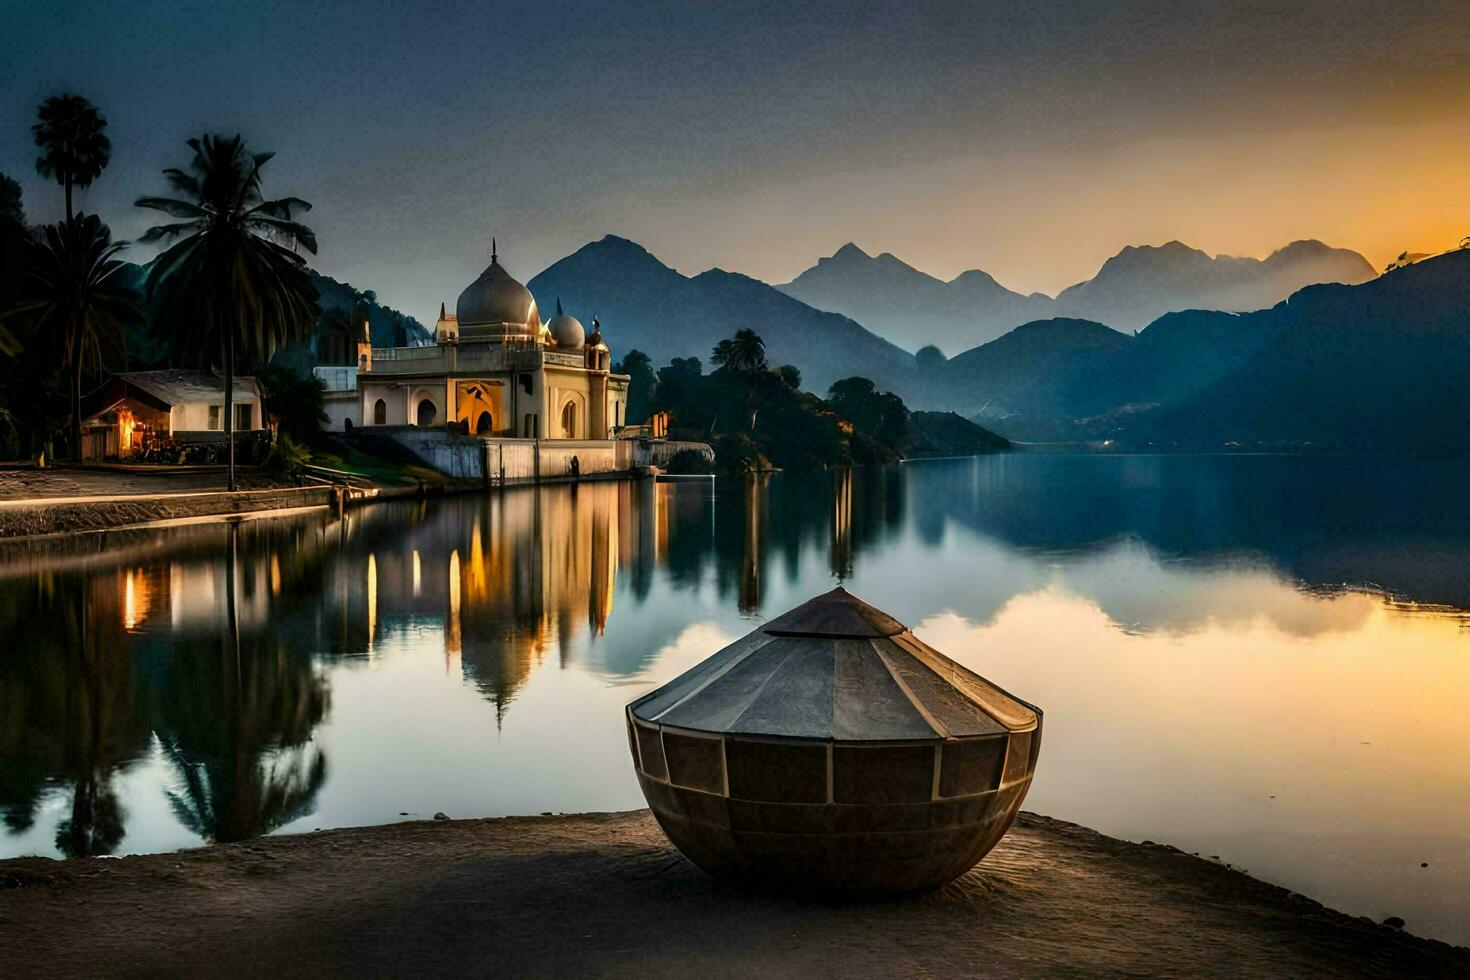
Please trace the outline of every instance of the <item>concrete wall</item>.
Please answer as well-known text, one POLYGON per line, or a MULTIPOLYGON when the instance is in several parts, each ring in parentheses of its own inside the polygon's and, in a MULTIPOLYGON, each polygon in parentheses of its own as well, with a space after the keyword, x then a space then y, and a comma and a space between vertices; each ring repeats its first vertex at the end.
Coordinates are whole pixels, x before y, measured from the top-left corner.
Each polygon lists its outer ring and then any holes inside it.
MULTIPOLYGON (((216 399, 212 401, 187 402, 174 405, 170 412, 170 428, 172 432, 209 430, 209 411, 211 404, 220 406, 220 420, 216 429, 223 432, 223 393, 216 399)), ((249 389, 235 391, 235 405, 248 404, 250 408, 250 422, 249 429, 264 429, 259 398, 255 392, 249 389)))
POLYGON ((391 437, 430 466, 450 477, 469 480, 483 480, 488 458, 491 479, 497 482, 503 477, 507 484, 571 479, 574 458, 581 477, 631 471, 635 464, 635 444, 629 441, 579 440, 541 440, 486 438, 458 435, 442 429, 395 426, 374 428, 374 435, 391 437))
POLYGON ((0 501, 0 538, 6 537, 74 533, 93 530, 110 530, 152 522, 304 507, 333 506, 339 499, 338 489, 328 487, 309 487, 234 492, 193 492, 96 498, 74 503, 63 500, 35 503, 23 500, 0 501))
POLYGON ((328 418, 325 428, 329 431, 340 432, 346 430, 345 422, 350 421, 354 428, 360 424, 359 398, 356 391, 328 391, 324 397, 323 409, 328 418))

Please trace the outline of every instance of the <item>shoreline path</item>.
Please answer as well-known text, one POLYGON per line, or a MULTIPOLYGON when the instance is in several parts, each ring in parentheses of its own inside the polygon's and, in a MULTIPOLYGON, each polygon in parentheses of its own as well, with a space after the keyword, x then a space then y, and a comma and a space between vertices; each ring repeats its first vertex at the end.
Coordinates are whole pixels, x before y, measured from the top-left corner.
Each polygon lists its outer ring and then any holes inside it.
POLYGON ((1328 910, 1308 899, 1169 847, 1123 842, 1072 824, 1025 813, 995 851, 959 881, 927 895, 856 901, 769 895, 713 882, 674 852, 646 810, 631 813, 409 823, 266 838, 169 854, 60 862, 30 857, 0 862, 0 976, 342 977, 419 975, 764 977, 1209 975, 1224 976, 1470 976, 1470 952, 1328 910))

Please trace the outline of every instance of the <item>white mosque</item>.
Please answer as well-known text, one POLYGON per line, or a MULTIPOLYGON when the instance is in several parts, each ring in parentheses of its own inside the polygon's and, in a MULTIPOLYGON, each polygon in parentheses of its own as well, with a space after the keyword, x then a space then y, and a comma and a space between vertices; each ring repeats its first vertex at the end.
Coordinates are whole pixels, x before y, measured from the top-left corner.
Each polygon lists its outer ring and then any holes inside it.
POLYGON ((610 440, 624 424, 628 377, 611 373, 610 354, 594 317, 590 336, 578 319, 560 311, 544 324, 531 292, 504 270, 493 244, 490 265, 459 294, 453 314, 441 307, 433 345, 374 349, 364 321, 355 364, 318 366, 315 371, 328 387, 326 408, 333 430, 380 426, 446 427, 449 422, 467 434, 505 439, 610 440))

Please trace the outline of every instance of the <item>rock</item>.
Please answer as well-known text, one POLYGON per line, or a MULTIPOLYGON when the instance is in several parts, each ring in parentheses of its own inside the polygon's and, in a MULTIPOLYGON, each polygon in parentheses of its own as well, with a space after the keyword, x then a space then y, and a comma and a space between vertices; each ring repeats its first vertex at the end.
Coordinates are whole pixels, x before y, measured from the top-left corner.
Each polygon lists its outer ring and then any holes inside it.
POLYGON ((1391 916, 1383 920, 1382 925, 1396 929, 1402 929, 1405 925, 1405 921, 1401 918, 1397 916, 1391 916))
POLYGON ((541 811, 540 815, 545 816, 551 816, 553 815, 551 811, 541 811))
POLYGON ((398 815, 404 816, 409 815, 409 812, 405 811, 400 811, 398 815))
POLYGON ((433 820, 438 821, 446 821, 450 819, 444 812, 440 811, 434 813, 433 820))

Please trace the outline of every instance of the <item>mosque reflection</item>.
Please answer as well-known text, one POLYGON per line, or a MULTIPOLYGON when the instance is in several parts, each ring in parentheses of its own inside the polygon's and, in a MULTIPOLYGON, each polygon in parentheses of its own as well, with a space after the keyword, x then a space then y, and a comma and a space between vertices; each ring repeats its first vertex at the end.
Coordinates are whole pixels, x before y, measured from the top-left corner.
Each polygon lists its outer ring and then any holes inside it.
POLYGON ((713 594, 714 604, 757 619, 841 579, 882 591, 893 613, 914 624, 949 609, 982 624, 1012 598, 1061 579, 1125 627, 1177 629, 1230 614, 1231 602, 1258 616, 1264 588, 1219 575, 1189 586, 1167 563, 1235 567, 1247 555, 1258 579, 1324 590, 1369 583, 1412 602, 1470 607, 1470 519, 1458 505, 1459 477, 1432 464, 1396 460, 1391 475, 1359 462, 1350 474, 1332 460, 1294 471, 1278 462, 1033 457, 957 461, 803 474, 761 474, 709 482, 602 482, 374 506, 334 520, 319 516, 132 532, 0 549, 0 816, 20 847, 80 856, 118 851, 135 798, 116 789, 141 764, 167 772, 166 806, 178 823, 202 840, 230 841, 269 832, 313 811, 330 770, 318 729, 330 718, 333 671, 371 668, 407 635, 445 680, 478 693, 500 726, 541 670, 573 667, 613 684, 645 675, 665 644, 700 613, 670 614, 668 598, 713 594))

